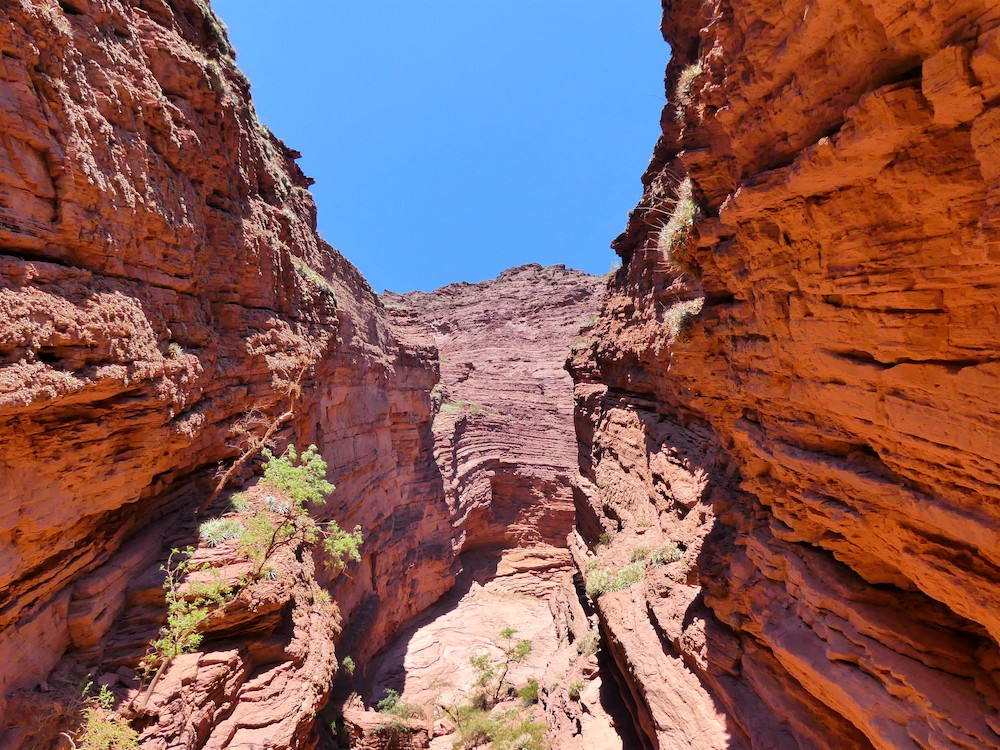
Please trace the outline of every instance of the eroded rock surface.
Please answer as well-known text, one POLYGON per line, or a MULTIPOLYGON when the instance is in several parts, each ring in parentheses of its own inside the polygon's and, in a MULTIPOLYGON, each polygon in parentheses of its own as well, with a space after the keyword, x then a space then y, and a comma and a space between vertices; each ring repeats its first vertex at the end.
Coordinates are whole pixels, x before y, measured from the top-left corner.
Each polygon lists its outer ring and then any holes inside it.
POLYGON ((589 544, 576 552, 594 570, 619 570, 662 546, 677 551, 680 559, 644 565, 637 584, 599 596, 597 608, 647 748, 995 748, 1000 746, 999 632, 1000 534, 997 293, 1000 282, 1000 106, 1000 9, 992 2, 860 2, 694 3, 667 3, 663 28, 672 50, 663 133, 644 181, 646 194, 615 246, 623 259, 590 345, 573 360, 581 450, 580 527, 589 544))
MULTIPOLYGON (((295 165, 296 154, 258 123, 222 26, 201 0, 70 0, 60 2, 5 2, 0 25, 0 370, 0 707, 5 720, 4 746, 17 746, 29 731, 3 703, 10 691, 36 691, 65 653, 89 669, 139 653, 163 617, 160 565, 169 546, 184 546, 197 538, 193 514, 211 489, 217 466, 235 456, 231 428, 252 409, 273 416, 284 408, 284 382, 303 365, 309 368, 293 417, 276 436, 279 444, 317 442, 339 489, 322 513, 347 525, 363 524, 370 552, 394 548, 403 527, 421 534, 428 499, 442 495, 433 453, 429 391, 437 378, 431 352, 398 343, 372 290, 354 268, 317 236, 309 181, 295 165)), ((211 714, 172 717, 157 740, 173 747, 220 745, 266 724, 272 703, 301 693, 266 736, 277 746, 308 745, 314 710, 325 699, 334 665, 332 639, 302 608, 287 609, 288 598, 263 622, 289 647, 248 656, 240 647, 223 659, 194 654, 178 666, 211 705, 211 714), (244 683, 254 694, 237 708, 228 698, 244 683), (270 666, 272 680, 244 671, 270 666)), ((364 584, 342 592, 345 617, 389 590, 396 605, 379 610, 382 620, 404 621, 438 598, 398 597, 413 584, 413 569, 391 564, 374 576, 375 553, 353 575, 364 584)), ((435 552, 424 547, 427 570, 434 566, 435 552)), ((453 556, 445 549, 439 566, 447 570, 453 556)))
MULTIPOLYGON (((450 541, 456 558, 452 576, 428 577, 426 587, 437 585, 448 595, 402 631, 376 659, 361 688, 374 704, 388 687, 400 692, 404 702, 421 708, 429 718, 438 706, 469 702, 476 673, 468 659, 479 652, 499 655, 506 643, 497 635, 508 626, 533 643, 532 656, 510 674, 515 685, 535 678, 541 686, 542 706, 534 709, 551 728, 559 747, 622 747, 615 724, 622 719, 608 714, 618 706, 616 695, 601 692, 597 658, 597 636, 574 583, 576 571, 566 542, 574 527, 573 492, 577 455, 572 418, 572 383, 562 364, 584 325, 594 323, 605 280, 565 268, 530 265, 508 270, 495 280, 476 284, 453 284, 431 293, 387 294, 383 300, 406 339, 438 348, 442 378, 433 393, 437 412, 434 418, 435 457, 442 476, 451 529, 450 541), (577 681, 574 699, 566 692, 577 681)), ((353 718, 348 710, 347 719, 358 726, 378 719, 353 718)))

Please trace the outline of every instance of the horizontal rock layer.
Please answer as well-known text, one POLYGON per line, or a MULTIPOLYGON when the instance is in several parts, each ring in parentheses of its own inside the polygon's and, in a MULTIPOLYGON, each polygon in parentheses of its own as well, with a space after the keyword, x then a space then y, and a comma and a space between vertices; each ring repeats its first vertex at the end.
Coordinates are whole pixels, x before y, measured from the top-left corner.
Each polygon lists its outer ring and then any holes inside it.
POLYGON ((663 132, 644 180, 645 196, 615 246, 623 258, 590 347, 573 359, 583 478, 578 495, 581 529, 591 542, 610 534, 597 559, 622 567, 638 545, 674 544, 684 551, 680 561, 647 570, 634 587, 599 597, 598 606, 647 747, 996 748, 1000 743, 1000 481, 998 290, 1000 283, 1000 43, 1000 11, 993 2, 861 2, 695 3, 667 3, 663 28, 672 50, 663 132))
MULTIPOLYGON (((418 524, 435 477, 428 392, 438 377, 431 352, 397 342, 377 298, 358 272, 315 233, 315 207, 293 152, 258 122, 223 27, 201 0, 68 0, 59 3, 19 0, 5 4, 0 31, 0 356, 0 713, 5 694, 36 688, 67 650, 84 665, 142 655, 142 634, 155 633, 163 606, 156 577, 167 548, 194 541, 193 514, 212 488, 217 467, 238 452, 232 428, 250 412, 272 418, 285 408, 287 384, 306 368, 294 415, 277 435, 277 444, 317 442, 339 489, 323 514, 365 528, 367 552, 391 547, 418 524)), ((269 736, 279 745, 309 743, 313 711, 325 696, 333 656, 331 638, 299 608, 318 665, 294 642, 275 679, 254 681, 257 716, 227 714, 243 727, 268 723, 266 705, 280 693, 310 692, 269 736)), ((376 554, 370 554, 358 576, 396 594, 412 586, 412 571, 383 557, 386 569, 375 574, 376 554)), ((194 747, 210 733, 212 720, 199 714, 198 725, 164 727, 163 741, 194 747)), ((221 700, 238 681, 209 682, 190 690, 221 700)), ((425 600, 400 598, 399 621, 421 610, 438 595, 425 600)), ((344 615, 357 611, 370 590, 344 597, 344 615)), ((26 727, 6 726, 5 743, 23 735, 26 727)), ((445 544, 439 565, 446 569, 453 559, 445 544)))

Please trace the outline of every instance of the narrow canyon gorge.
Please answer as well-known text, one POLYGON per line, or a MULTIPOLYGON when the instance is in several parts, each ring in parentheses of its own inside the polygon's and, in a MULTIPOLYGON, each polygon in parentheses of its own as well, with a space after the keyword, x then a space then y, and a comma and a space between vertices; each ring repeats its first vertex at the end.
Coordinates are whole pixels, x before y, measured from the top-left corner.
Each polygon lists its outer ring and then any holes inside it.
POLYGON ((582 750, 998 750, 1000 742, 1000 6, 993 0, 751 0, 663 0, 666 103, 640 201, 613 246, 622 264, 603 278, 558 266, 522 265, 484 283, 455 283, 431 292, 376 294, 357 269, 317 234, 317 210, 297 153, 260 123, 225 28, 205 0, 0 0, 0 749, 467 748, 582 750), (299 465, 283 451, 317 446, 299 465))

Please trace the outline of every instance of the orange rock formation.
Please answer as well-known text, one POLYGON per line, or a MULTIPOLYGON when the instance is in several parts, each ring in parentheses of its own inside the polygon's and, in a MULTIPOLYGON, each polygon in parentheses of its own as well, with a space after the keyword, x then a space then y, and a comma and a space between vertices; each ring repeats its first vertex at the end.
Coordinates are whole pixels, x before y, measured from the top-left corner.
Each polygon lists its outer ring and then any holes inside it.
POLYGON ((672 50, 663 133, 644 181, 645 195, 615 247, 623 258, 590 348, 574 359, 582 459, 580 526, 592 547, 602 530, 612 538, 596 559, 621 566, 638 545, 667 544, 682 551, 680 561, 647 568, 640 584, 599 598, 602 622, 648 748, 995 748, 1000 746, 1000 534, 997 290, 1000 283, 1000 8, 993 2, 799 2, 734 4, 681 2, 667 3, 663 28, 672 50))

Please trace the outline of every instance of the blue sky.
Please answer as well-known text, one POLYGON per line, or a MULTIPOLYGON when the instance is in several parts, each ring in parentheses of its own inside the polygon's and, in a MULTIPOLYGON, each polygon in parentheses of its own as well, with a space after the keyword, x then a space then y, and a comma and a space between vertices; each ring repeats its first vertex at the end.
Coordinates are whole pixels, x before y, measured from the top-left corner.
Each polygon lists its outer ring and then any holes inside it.
POLYGON ((662 78, 670 50, 659 35, 660 3, 655 0, 420 0, 212 0, 238 52, 237 61, 250 80, 260 119, 290 146, 302 152, 301 168, 314 179, 321 234, 359 267, 377 291, 430 290, 455 281, 479 281, 522 263, 562 264, 604 274, 616 257, 607 245, 625 226, 627 214, 641 196, 640 177, 652 152, 664 99, 662 78))

